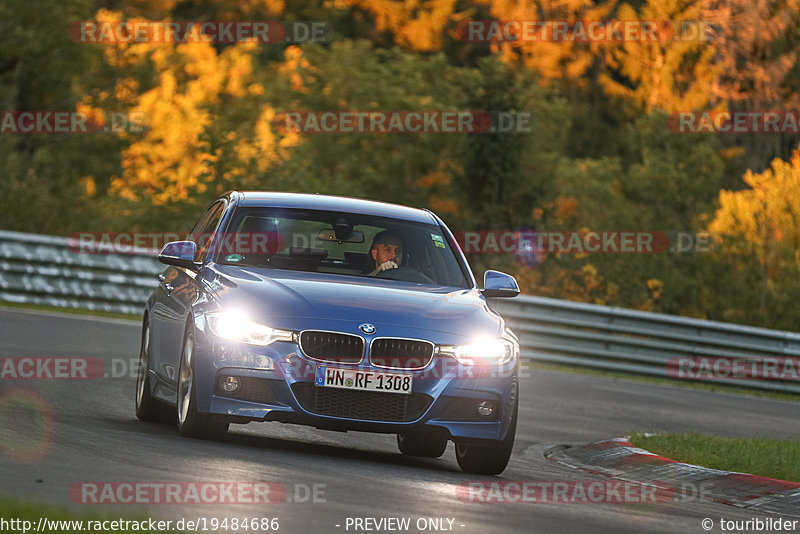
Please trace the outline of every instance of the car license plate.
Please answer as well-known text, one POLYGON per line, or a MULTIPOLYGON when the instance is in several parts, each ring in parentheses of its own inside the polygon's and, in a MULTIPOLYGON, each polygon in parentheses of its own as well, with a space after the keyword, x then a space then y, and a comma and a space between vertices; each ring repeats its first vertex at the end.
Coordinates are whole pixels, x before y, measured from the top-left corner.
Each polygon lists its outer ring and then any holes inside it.
POLYGON ((320 365, 316 369, 315 386, 357 390, 410 394, 412 389, 412 375, 405 373, 382 373, 359 369, 348 369, 331 367, 320 365))

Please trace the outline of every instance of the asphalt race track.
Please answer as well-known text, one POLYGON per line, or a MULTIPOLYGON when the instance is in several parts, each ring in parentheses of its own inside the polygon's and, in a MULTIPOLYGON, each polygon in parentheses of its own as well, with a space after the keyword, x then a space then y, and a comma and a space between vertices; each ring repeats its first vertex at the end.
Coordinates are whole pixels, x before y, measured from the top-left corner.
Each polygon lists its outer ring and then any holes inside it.
POLYGON ((135 373, 122 365, 138 357, 140 326, 133 322, 4 309, 0 311, 0 357, 76 356, 101 358, 113 376, 88 380, 0 380, 0 399, 8 399, 13 388, 37 392, 52 408, 55 420, 52 446, 40 458, 24 463, 3 445, 19 440, 19 429, 25 426, 27 413, 6 413, 0 425, 0 494, 81 509, 70 499, 70 486, 85 481, 108 482, 240 481, 277 482, 288 488, 287 502, 267 505, 124 505, 88 505, 114 517, 196 518, 251 517, 279 518, 280 532, 290 534, 358 532, 345 526, 347 518, 408 517, 412 518, 453 518, 453 532, 468 534, 542 532, 702 532, 702 518, 749 519, 766 515, 705 501, 656 504, 480 503, 460 501, 456 492, 460 483, 476 480, 537 481, 594 480, 592 475, 566 468, 545 459, 541 453, 550 446, 622 436, 631 430, 696 431, 732 436, 755 436, 798 439, 800 432, 797 403, 569 373, 535 370, 522 379, 519 428, 513 458, 501 477, 479 477, 463 474, 456 464, 452 443, 443 457, 435 460, 407 458, 398 453, 394 436, 331 432, 278 423, 233 425, 229 437, 219 443, 182 438, 173 426, 138 422, 134 414, 135 373), (317 503, 306 492, 316 484, 317 503))

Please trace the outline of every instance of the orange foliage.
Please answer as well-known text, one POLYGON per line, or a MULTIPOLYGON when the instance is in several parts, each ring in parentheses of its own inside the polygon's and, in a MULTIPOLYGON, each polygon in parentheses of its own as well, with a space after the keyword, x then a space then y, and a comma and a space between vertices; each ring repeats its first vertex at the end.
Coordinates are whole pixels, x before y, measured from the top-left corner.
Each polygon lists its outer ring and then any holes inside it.
MULTIPOLYGON (((130 200, 148 197, 157 205, 190 200, 194 193, 203 193, 210 183, 217 180, 220 151, 212 148, 211 127, 239 128, 235 122, 227 124, 224 119, 227 110, 247 97, 265 93, 262 85, 253 82, 253 55, 259 49, 255 43, 241 43, 226 47, 219 53, 210 42, 122 44, 107 47, 105 53, 108 63, 121 69, 150 62, 157 76, 154 87, 142 90, 134 78, 119 78, 115 88, 115 97, 130 106, 129 111, 143 115, 146 128, 144 134, 135 138, 122 152, 122 176, 112 177, 110 192, 130 200)), ((222 179, 236 179, 247 169, 263 171, 280 158, 280 150, 297 141, 290 138, 276 139, 269 125, 275 111, 268 105, 263 107, 250 135, 241 135, 232 150, 235 157, 222 172, 222 179)), ((96 18, 102 20, 121 20, 121 13, 101 9, 96 18)), ((221 132, 226 139, 236 139, 236 131, 221 132)))
MULTIPOLYGON (((302 72, 314 72, 314 69, 303 55, 302 49, 295 45, 287 47, 284 53, 285 61, 279 67, 279 73, 290 78, 292 90, 302 93, 308 93, 309 89, 304 84, 302 72)), ((313 82, 316 78, 309 76, 308 82, 313 82)))
POLYGON ((702 19, 714 24, 713 42, 718 55, 718 61, 723 67, 722 74, 713 86, 714 96, 732 102, 745 102, 755 107, 783 102, 786 107, 800 105, 800 99, 796 93, 783 86, 784 80, 795 68, 798 57, 797 47, 781 47, 774 44, 791 38, 796 31, 796 16, 800 8, 800 0, 767 0, 755 2, 751 0, 705 0, 702 19))
MULTIPOLYGON (((583 83, 582 78, 593 64, 603 65, 599 81, 606 92, 634 102, 648 110, 661 109, 669 112, 702 108, 709 102, 723 68, 717 59, 715 44, 699 38, 692 40, 671 39, 657 40, 596 41, 532 39, 509 40, 491 43, 490 48, 505 61, 537 70, 542 84, 559 79, 583 83)), ((628 4, 617 5, 618 0, 535 0, 523 2, 516 0, 476 0, 476 8, 458 12, 457 3, 451 0, 333 0, 332 5, 340 8, 357 7, 371 13, 377 31, 392 33, 397 44, 418 51, 437 51, 442 49, 444 37, 458 38, 457 23, 477 17, 500 21, 590 21, 617 20, 668 21, 671 25, 704 20, 703 3, 711 0, 647 0, 637 10, 628 4)), ((660 37, 673 33, 671 29, 657 32, 660 37)), ((793 3, 799 0, 780 0, 793 3)))
POLYGON ((658 109, 670 112, 698 109, 704 107, 710 100, 714 83, 723 68, 715 62, 716 48, 701 38, 683 40, 677 37, 684 24, 692 24, 701 19, 702 12, 700 2, 686 4, 680 0, 649 0, 637 11, 628 4, 620 5, 618 18, 622 20, 670 21, 677 30, 672 39, 663 42, 658 40, 633 40, 610 44, 605 51, 605 62, 610 72, 600 75, 600 83, 608 94, 618 96, 635 103, 648 111, 658 109), (618 81, 619 73, 628 79, 628 83, 618 81))
POLYGON ((463 172, 463 168, 455 161, 445 158, 439 160, 435 169, 414 182, 414 186, 430 190, 429 203, 431 209, 435 211, 454 215, 459 213, 459 209, 455 200, 444 196, 455 174, 463 172))
MULTIPOLYGON (((397 44, 419 51, 436 51, 442 49, 444 35, 456 36, 455 28, 458 23, 473 18, 478 9, 457 11, 457 3, 453 0, 334 0, 333 5, 340 8, 358 7, 367 11, 374 17, 376 31, 393 33, 397 44)), ((545 81, 558 78, 579 78, 591 64, 593 55, 597 50, 597 44, 588 45, 567 41, 556 42, 521 40, 514 42, 495 43, 492 48, 509 62, 521 61, 524 66, 536 69, 545 81)), ((490 18, 503 21, 509 20, 524 21, 559 20, 601 20, 608 15, 617 0, 606 0, 599 3, 589 0, 536 0, 529 3, 509 0, 477 0, 477 5, 488 10, 490 18)))
POLYGON ((521 267, 516 276, 521 288, 524 293, 546 296, 581 302, 587 302, 602 305, 612 304, 617 300, 619 287, 615 284, 606 281, 593 264, 587 263, 579 268, 568 268, 554 262, 539 268, 534 268, 521 267))
POLYGON ((417 51, 431 51, 440 50, 445 27, 451 22, 466 18, 466 12, 456 13, 456 0, 335 0, 331 3, 336 7, 342 9, 357 7, 369 12, 374 17, 376 30, 380 32, 389 32, 395 35, 397 43, 417 51))
POLYGON ((760 312, 765 313, 767 296, 775 285, 785 283, 785 279, 796 279, 800 273, 800 212, 800 150, 795 150, 789 162, 775 158, 770 168, 759 174, 747 171, 743 179, 751 188, 740 191, 721 191, 719 199, 720 205, 709 228, 711 232, 718 235, 718 241, 724 241, 727 259, 757 257, 761 270, 761 291, 760 312))
POLYGON ((796 248, 800 245, 800 150, 795 150, 789 162, 779 159, 773 160, 771 167, 758 174, 748 170, 744 176, 744 180, 751 188, 739 191, 721 191, 719 198, 720 207, 716 212, 715 217, 709 227, 710 232, 719 235, 741 237, 754 246, 764 254, 775 245, 780 244, 796 248))
POLYGON ((436 195, 432 195, 429 200, 430 208, 438 213, 456 215, 459 213, 459 207, 453 199, 445 198, 436 195))
POLYGON ((555 201, 555 216, 560 220, 571 219, 577 214, 578 206, 578 202, 576 198, 570 197, 558 197, 555 201))

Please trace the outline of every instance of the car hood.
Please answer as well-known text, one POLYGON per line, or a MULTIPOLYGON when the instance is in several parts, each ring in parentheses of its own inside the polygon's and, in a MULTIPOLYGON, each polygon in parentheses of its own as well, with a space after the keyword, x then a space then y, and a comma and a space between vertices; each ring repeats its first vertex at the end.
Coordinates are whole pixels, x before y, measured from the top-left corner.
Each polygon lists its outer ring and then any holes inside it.
POLYGON ((225 309, 232 308, 243 310, 251 316, 263 319, 272 326, 291 329, 322 328, 328 323, 348 323, 349 327, 336 330, 351 331, 363 322, 378 326, 396 326, 382 332, 387 335, 411 335, 415 329, 472 337, 501 335, 504 328, 503 320, 489 308, 478 290, 419 285, 410 283, 350 276, 234 266, 216 266, 209 284, 225 309))

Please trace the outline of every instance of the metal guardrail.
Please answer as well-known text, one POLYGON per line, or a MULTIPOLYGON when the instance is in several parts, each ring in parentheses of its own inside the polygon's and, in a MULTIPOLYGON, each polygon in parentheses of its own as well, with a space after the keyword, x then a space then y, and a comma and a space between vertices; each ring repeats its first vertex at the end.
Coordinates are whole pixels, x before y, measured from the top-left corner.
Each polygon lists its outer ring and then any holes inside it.
MULTIPOLYGON (((491 306, 499 312, 519 337, 523 357, 536 361, 662 377, 671 377, 666 364, 673 358, 698 356, 740 358, 787 357, 800 358, 800 334, 796 333, 538 297, 522 295, 513 299, 492 299, 491 306)), ((0 301, 36 304, 138 314, 142 312, 144 303, 158 282, 154 276, 165 268, 150 254, 78 254, 69 250, 67 238, 0 231, 0 301)), ((769 380, 715 379, 744 387, 800 394, 800 380, 769 380)))
POLYGON ((162 271, 163 267, 152 255, 106 254, 78 254, 71 251, 65 238, 5 231, 0 231, 0 301, 138 314, 143 312, 145 302, 157 284, 156 274, 162 271))
MULTIPOLYGON (((504 317, 508 325, 519 337, 521 352, 525 357, 538 361, 668 378, 677 376, 678 366, 667 367, 678 358, 708 357, 758 361, 766 357, 800 358, 800 334, 720 322, 530 296, 521 295, 513 299, 493 299, 491 306, 504 317)), ((712 381, 750 388, 800 394, 800 377, 788 380, 742 379, 715 377, 712 381)))

